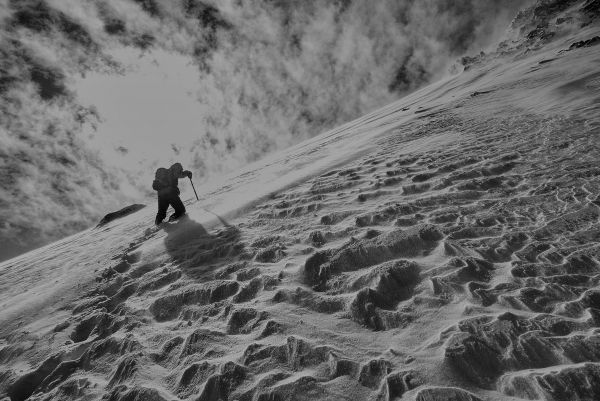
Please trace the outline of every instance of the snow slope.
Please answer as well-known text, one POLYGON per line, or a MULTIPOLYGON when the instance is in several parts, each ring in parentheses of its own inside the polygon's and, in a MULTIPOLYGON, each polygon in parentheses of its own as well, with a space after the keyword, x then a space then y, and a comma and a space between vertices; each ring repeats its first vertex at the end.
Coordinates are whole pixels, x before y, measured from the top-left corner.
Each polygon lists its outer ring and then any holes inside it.
MULTIPOLYGON (((600 46, 570 46, 600 35, 598 24, 592 21, 538 42, 518 36, 510 51, 505 49, 471 65, 464 73, 427 87, 362 118, 254 164, 224 180, 199 189, 201 201, 187 200, 189 217, 157 229, 152 226, 154 206, 0 264, 0 393, 12 400, 297 400, 312 399, 512 400, 516 399, 587 400, 600 399, 600 275, 600 109, 600 46)), ((555 10, 552 19, 575 10, 555 10)))

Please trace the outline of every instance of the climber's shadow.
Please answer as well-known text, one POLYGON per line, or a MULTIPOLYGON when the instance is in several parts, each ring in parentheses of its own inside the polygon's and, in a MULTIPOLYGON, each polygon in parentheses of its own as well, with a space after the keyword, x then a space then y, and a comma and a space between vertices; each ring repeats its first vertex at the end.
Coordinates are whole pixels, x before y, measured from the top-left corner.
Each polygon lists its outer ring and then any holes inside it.
POLYGON ((168 234, 164 241, 167 252, 178 265, 184 273, 196 279, 206 278, 214 273, 214 265, 221 259, 237 255, 243 249, 243 245, 240 241, 240 232, 238 228, 231 225, 221 217, 216 215, 221 224, 210 232, 201 224, 186 215, 175 222, 162 224, 161 228, 168 234))

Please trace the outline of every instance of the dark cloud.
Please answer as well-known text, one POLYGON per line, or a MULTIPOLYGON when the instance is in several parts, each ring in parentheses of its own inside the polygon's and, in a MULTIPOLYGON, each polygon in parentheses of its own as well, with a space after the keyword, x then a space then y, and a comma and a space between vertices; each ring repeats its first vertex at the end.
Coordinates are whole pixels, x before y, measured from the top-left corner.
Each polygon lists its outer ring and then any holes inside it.
MULTIPOLYGON (((109 54, 117 46, 141 49, 148 54, 159 49, 188 57, 197 69, 198 81, 194 89, 202 124, 191 136, 164 150, 205 177, 231 170, 373 110, 441 76, 460 55, 491 45, 524 2, 513 0, 398 0, 290 1, 235 0, 215 1, 130 0, 81 2, 77 0, 0 0, 0 161, 2 168, 0 183, 0 241, 11 245, 1 258, 87 227, 108 211, 149 195, 146 183, 139 180, 141 170, 117 169, 112 160, 94 150, 82 127, 102 124, 101 117, 91 108, 80 106, 73 77, 98 71, 115 74, 128 73, 109 54)), ((119 157, 133 157, 133 150, 115 143, 112 148, 119 157)), ((138 168, 152 170, 157 161, 147 160, 138 168)))

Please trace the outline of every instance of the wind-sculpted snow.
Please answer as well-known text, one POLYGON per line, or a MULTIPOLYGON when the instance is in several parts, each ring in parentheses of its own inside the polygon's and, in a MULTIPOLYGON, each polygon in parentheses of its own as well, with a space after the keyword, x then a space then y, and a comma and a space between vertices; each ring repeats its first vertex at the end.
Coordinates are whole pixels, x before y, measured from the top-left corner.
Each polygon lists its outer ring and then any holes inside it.
POLYGON ((461 75, 426 88, 390 106, 246 170, 205 193, 207 201, 188 204, 188 217, 153 228, 153 209, 139 211, 0 266, 0 394, 13 400, 294 400, 461 401, 514 400, 587 401, 600 399, 600 199, 598 77, 595 69, 600 57, 600 46, 570 47, 598 35, 593 21, 574 34, 550 41, 549 45, 490 64, 474 65, 461 75))

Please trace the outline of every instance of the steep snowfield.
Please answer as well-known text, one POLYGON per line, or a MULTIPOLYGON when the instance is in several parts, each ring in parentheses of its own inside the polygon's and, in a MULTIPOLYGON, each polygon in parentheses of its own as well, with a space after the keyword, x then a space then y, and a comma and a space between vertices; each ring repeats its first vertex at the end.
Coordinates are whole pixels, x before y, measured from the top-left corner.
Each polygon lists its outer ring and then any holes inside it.
POLYGON ((13 400, 342 400, 516 400, 521 399, 600 400, 600 135, 600 46, 569 47, 600 34, 596 23, 556 38, 538 49, 492 57, 457 76, 438 82, 371 114, 265 160, 199 190, 201 201, 187 201, 188 218, 153 228, 154 205, 129 216, 73 236, 0 265, 0 392, 13 400))

